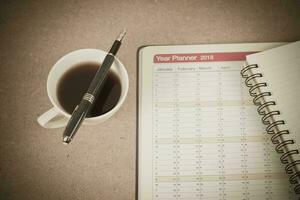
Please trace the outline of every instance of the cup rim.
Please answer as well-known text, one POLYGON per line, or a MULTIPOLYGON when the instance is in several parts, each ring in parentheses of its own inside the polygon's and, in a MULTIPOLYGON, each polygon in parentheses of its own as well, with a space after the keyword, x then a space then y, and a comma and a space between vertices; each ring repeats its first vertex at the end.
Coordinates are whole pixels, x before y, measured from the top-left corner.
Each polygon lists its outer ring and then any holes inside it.
MULTIPOLYGON (((47 81, 47 94, 50 101, 56 110, 63 115, 69 119, 72 116, 64 110, 60 108, 60 107, 53 98, 51 94, 50 87, 50 80, 51 74, 53 74, 55 70, 59 65, 62 61, 62 60, 71 55, 79 52, 86 51, 96 51, 100 54, 104 55, 104 56, 109 53, 105 51, 100 49, 89 48, 86 48, 82 49, 78 49, 70 52, 59 58, 56 62, 52 67, 48 74, 47 81)), ((125 100, 129 89, 129 80, 127 71, 125 67, 121 61, 116 57, 115 58, 114 62, 117 62, 117 64, 121 69, 125 75, 122 79, 124 78, 127 86, 125 88, 124 95, 120 96, 120 98, 117 104, 109 111, 101 115, 95 117, 91 117, 85 118, 85 120, 90 121, 96 121, 110 117, 110 115, 118 110, 125 100)))

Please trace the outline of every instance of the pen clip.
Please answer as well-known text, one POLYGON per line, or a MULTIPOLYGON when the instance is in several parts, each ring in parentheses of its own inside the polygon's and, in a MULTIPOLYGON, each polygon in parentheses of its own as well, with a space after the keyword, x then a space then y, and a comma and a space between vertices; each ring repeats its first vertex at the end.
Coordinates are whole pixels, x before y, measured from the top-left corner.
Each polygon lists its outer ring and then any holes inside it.
POLYGON ((78 104, 73 111, 71 115, 73 115, 78 108, 78 104))

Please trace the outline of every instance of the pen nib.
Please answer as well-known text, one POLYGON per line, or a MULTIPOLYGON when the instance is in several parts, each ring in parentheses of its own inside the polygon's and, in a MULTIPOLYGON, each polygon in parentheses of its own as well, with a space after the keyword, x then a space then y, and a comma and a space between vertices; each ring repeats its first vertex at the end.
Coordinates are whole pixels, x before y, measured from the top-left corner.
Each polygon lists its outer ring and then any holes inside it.
POLYGON ((121 32, 116 40, 120 41, 121 42, 124 37, 126 33, 126 29, 122 29, 124 30, 121 32))
POLYGON ((67 136, 66 135, 63 139, 63 144, 67 144, 66 145, 70 143, 71 139, 71 137, 67 136))

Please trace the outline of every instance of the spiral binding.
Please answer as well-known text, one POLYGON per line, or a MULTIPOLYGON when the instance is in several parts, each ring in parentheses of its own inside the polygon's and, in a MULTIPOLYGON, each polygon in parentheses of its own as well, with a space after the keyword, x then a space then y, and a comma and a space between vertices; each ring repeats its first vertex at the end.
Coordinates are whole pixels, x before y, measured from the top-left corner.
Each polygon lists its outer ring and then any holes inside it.
POLYGON ((271 139, 272 143, 276 145, 275 149, 277 153, 282 154, 280 158, 281 163, 285 165, 285 169, 287 174, 291 175, 289 179, 290 183, 295 185, 294 190, 296 194, 300 194, 300 172, 293 169, 295 166, 300 165, 300 160, 295 160, 291 159, 292 155, 299 154, 299 151, 295 149, 289 149, 288 147, 293 144, 294 144, 294 140, 284 140, 282 136, 289 134, 289 130, 280 130, 280 126, 285 124, 284 120, 275 120, 273 116, 280 116, 280 111, 272 109, 277 103, 274 101, 266 101, 265 97, 272 96, 271 92, 262 92, 261 89, 268 86, 267 82, 258 81, 264 76, 260 73, 253 73, 252 70, 259 68, 257 64, 253 64, 247 66, 241 70, 241 74, 245 81, 246 86, 249 87, 249 92, 253 99, 253 103, 257 106, 257 111, 262 117, 262 123, 267 126, 265 131, 269 134, 272 135, 271 139))

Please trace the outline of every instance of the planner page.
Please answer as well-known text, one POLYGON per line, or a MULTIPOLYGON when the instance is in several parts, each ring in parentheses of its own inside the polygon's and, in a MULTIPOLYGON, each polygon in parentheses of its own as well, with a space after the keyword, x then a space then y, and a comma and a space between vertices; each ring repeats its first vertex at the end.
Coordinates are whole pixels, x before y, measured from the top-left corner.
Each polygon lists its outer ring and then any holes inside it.
POLYGON ((138 123, 137 200, 194 200, 198 199, 213 200, 248 200, 295 199, 283 167, 278 162, 279 158, 266 133, 247 90, 242 82, 240 71, 244 66, 246 55, 279 45, 278 43, 263 44, 200 45, 178 46, 151 46, 142 48, 139 52, 138 103, 138 123))
MULTIPOLYGON (((250 64, 257 64, 258 66, 257 73, 263 73, 263 78, 257 81, 266 82, 269 86, 263 89, 272 93, 271 97, 266 98, 266 101, 275 101, 277 104, 270 109, 275 110, 279 110, 281 114, 273 117, 276 120, 285 120, 285 126, 280 125, 280 128, 289 130, 290 134, 282 136, 283 140, 293 140, 296 142, 292 145, 288 144, 289 150, 296 149, 300 150, 300 125, 299 121, 300 117, 300 108, 299 104, 300 100, 300 41, 295 42, 269 50, 248 56, 246 61, 250 64)), ((300 154, 292 156, 294 160, 300 160, 300 154)), ((300 170, 299 165, 297 170, 300 170)))

